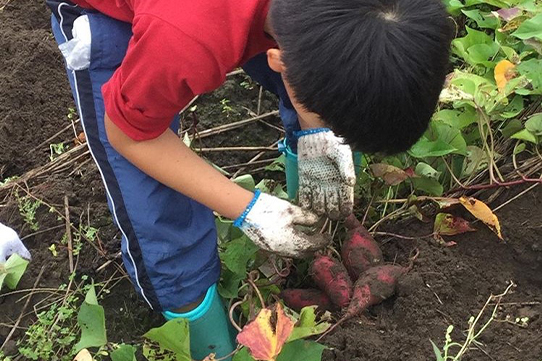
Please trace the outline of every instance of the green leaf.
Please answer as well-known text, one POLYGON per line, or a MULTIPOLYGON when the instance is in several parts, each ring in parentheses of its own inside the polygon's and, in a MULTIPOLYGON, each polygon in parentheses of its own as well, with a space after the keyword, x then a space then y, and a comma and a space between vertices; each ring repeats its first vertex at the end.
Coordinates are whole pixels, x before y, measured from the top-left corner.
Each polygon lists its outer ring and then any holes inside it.
POLYGON ((322 357, 323 350, 327 347, 314 341, 299 340, 298 340, 285 344, 281 352, 275 361, 321 361, 322 357))
POLYGON ((125 344, 120 344, 117 349, 116 349, 110 353, 111 360, 114 361, 137 361, 135 355, 136 349, 134 346, 125 344))
POLYGON ((516 155, 520 154, 522 152, 526 149, 526 144, 522 142, 521 142, 514 147, 513 154, 516 155))
POLYGON ((156 342, 160 347, 175 353, 177 357, 177 361, 191 361, 190 349, 189 326, 188 320, 183 318, 176 318, 167 322, 159 328, 153 328, 143 335, 152 341, 156 342))
POLYGON ((472 10, 462 10, 462 13, 466 15, 469 18, 475 21, 479 28, 483 28, 496 29, 500 26, 498 18, 491 13, 487 12, 483 12, 478 9, 474 9, 472 10))
POLYGON ((464 155, 466 154, 466 149, 467 145, 464 139, 460 130, 449 125, 436 122, 432 122, 430 130, 430 134, 432 135, 432 139, 436 141, 440 141, 446 144, 455 149, 452 153, 464 155))
POLYGON ((316 322, 316 315, 315 311, 317 307, 315 306, 308 306, 310 307, 305 307, 301 310, 299 319, 294 328, 289 338, 288 339, 288 343, 295 340, 302 339, 314 335, 320 334, 326 331, 330 326, 330 324, 326 322, 322 322, 320 323, 316 322))
POLYGON ((460 14, 460 9, 461 9, 465 6, 461 1, 457 0, 443 0, 444 3, 448 12, 452 15, 456 16, 460 14))
POLYGON ((413 185, 416 190, 422 191, 434 196, 441 196, 444 191, 443 186, 437 181, 431 178, 425 177, 420 177, 416 178, 412 178, 413 185))
POLYGON ((4 283, 8 288, 12 290, 16 288, 27 267, 29 262, 21 257, 17 254, 12 254, 8 259, 2 266, 0 263, 0 291, 4 283))
POLYGON ((433 349, 436 359, 436 361, 445 361, 440 350, 432 340, 430 340, 430 341, 432 345, 433 349))
POLYGON ((417 158, 436 157, 446 155, 457 151, 456 148, 446 143, 441 140, 432 141, 426 138, 427 137, 422 137, 417 143, 412 146, 408 153, 414 157, 417 158))
POLYGON ((233 182, 245 189, 252 191, 255 189, 255 182, 252 176, 248 174, 244 175, 242 175, 233 179, 233 182))
POLYGON ((255 361, 255 360, 250 354, 247 347, 243 347, 234 355, 232 361, 255 361))
POLYGON ((441 173, 436 170, 428 164, 423 162, 421 162, 416 165, 415 172, 418 175, 423 176, 437 180, 438 180, 441 174, 441 173))
POLYGON ((7 273, 3 272, 3 267, 4 266, 0 265, 0 290, 1 292, 2 286, 7 275, 7 273))
POLYGON ((537 136, 541 136, 542 134, 542 113, 538 113, 540 114, 536 114, 528 119, 525 124, 525 127, 528 131, 537 136))
POLYGON ((220 244, 229 240, 230 238, 230 234, 233 226, 233 222, 231 220, 223 219, 219 217, 215 217, 215 224, 217 232, 217 236, 219 240, 219 244, 220 244))
POLYGON ((279 198, 287 200, 288 199, 288 195, 285 191, 282 184, 278 183, 277 183, 275 187, 272 191, 271 194, 279 198))
POLYGON ((237 275, 246 275, 248 261, 254 258, 254 256, 258 250, 258 248, 246 235, 225 244, 224 249, 220 256, 227 268, 237 275))
POLYGON ((486 4, 501 8, 505 7, 506 8, 522 0, 466 0, 465 2, 465 6, 469 7, 470 6, 477 5, 486 4))
POLYGON ((529 81, 532 89, 527 89, 526 94, 542 94, 542 71, 539 69, 542 69, 542 59, 531 59, 523 61, 517 65, 516 69, 518 73, 525 76, 529 81))
POLYGON ((488 158, 486 153, 480 148, 476 146, 469 146, 467 152, 467 156, 465 159, 465 169, 463 173, 464 176, 470 176, 472 173, 480 171, 484 169, 488 166, 488 158))
POLYGON ((511 34, 512 35, 523 40, 531 38, 536 38, 542 41, 542 14, 539 14, 534 17, 530 19, 523 22, 516 31, 511 34))
POLYGON ((510 138, 510 137, 518 132, 523 129, 523 125, 521 121, 517 119, 513 119, 508 122, 508 123, 501 131, 502 135, 506 138, 510 138))
POLYGON ((466 106, 463 110, 455 110, 447 109, 441 110, 435 113, 434 119, 450 126, 457 129, 462 129, 476 122, 477 121, 476 112, 474 108, 470 106, 466 106))
POLYGON ((107 340, 105 324, 105 316, 103 307, 98 304, 94 286, 92 286, 87 293, 84 301, 80 308, 77 319, 78 319, 78 323, 81 329, 81 339, 75 346, 76 352, 79 352, 82 348, 96 347, 100 347, 107 344, 107 340))
POLYGON ((285 156, 286 155, 282 154, 269 165, 265 167, 265 170, 270 171, 280 171, 284 172, 285 170, 285 156))
POLYGON ((516 139, 527 141, 536 144, 538 144, 538 140, 537 137, 528 130, 527 129, 523 129, 512 136, 511 138, 516 139))
MULTIPOLYGON (((524 99, 523 97, 518 95, 519 96, 515 96, 505 109, 499 114, 504 118, 508 119, 513 118, 517 116, 523 111, 524 107, 524 99)), ((509 84, 511 83, 510 81, 509 84)))
POLYGON ((218 291, 221 296, 227 299, 237 298, 239 294, 239 285, 241 281, 245 279, 246 275, 237 274, 233 272, 228 269, 224 269, 221 274, 221 278, 220 282, 218 286, 218 291))
POLYGON ((457 38, 452 41, 452 52, 461 57, 468 63, 472 65, 483 65, 487 67, 491 67, 493 63, 488 59, 491 59, 496 55, 499 50, 499 45, 495 43, 493 38, 485 33, 468 27, 466 27, 467 35, 461 38, 457 38))

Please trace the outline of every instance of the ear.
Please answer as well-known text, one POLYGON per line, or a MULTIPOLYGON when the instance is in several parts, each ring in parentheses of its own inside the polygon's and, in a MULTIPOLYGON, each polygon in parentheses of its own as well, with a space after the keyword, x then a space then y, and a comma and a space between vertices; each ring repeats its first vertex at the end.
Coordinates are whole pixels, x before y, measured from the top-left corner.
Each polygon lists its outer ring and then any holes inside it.
POLYGON ((279 49, 273 48, 268 50, 267 51, 267 58, 269 66, 272 70, 279 73, 283 73, 285 71, 285 67, 284 64, 281 59, 281 50, 279 49))

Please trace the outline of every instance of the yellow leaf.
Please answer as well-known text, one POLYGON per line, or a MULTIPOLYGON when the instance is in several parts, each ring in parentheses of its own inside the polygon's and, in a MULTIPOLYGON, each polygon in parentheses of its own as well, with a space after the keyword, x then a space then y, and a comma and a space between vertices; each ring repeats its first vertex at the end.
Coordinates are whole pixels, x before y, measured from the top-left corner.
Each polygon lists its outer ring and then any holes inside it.
POLYGON ((507 60, 501 60, 496 66, 494 72, 494 77, 499 91, 503 91, 508 81, 514 78, 515 74, 514 70, 516 65, 507 60))
POLYGON ((246 325, 237 337, 237 341, 248 348, 252 356, 257 360, 263 360, 267 361, 275 359, 281 351, 284 344, 292 332, 294 327, 294 323, 284 312, 280 303, 277 303, 274 309, 266 308, 262 309, 254 320, 246 325))
POLYGON ((94 360, 88 349, 84 348, 76 355, 73 361, 94 361, 94 360))
POLYGON ((501 240, 503 239, 501 232, 500 224, 498 218, 486 204, 472 197, 468 197, 462 196, 459 200, 464 207, 473 215, 478 219, 485 223, 488 227, 494 231, 501 240))

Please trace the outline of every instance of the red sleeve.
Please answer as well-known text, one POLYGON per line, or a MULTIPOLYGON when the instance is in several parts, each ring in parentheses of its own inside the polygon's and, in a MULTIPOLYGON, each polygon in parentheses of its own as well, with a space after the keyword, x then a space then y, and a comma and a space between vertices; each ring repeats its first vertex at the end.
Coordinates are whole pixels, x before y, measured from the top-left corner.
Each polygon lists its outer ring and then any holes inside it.
POLYGON ((143 15, 136 18, 133 24, 133 35, 123 62, 110 79, 102 88, 106 112, 112 121, 126 134, 134 140, 147 140, 157 137, 168 128, 174 116, 196 95, 214 90, 224 81, 226 74, 225 68, 221 67, 211 52, 176 28, 153 16, 143 15))

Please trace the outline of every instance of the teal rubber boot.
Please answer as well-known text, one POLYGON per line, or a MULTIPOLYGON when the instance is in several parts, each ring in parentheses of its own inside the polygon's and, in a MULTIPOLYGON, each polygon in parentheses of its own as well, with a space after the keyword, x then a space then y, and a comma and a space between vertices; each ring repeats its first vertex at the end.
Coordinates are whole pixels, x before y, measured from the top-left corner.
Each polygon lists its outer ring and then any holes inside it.
MULTIPOLYGON (((211 353, 215 353, 217 358, 225 357, 236 349, 236 335, 227 315, 226 309, 217 291, 216 283, 209 288, 203 301, 196 309, 186 313, 174 313, 170 311, 163 312, 164 317, 168 320, 176 318, 186 318, 189 322, 191 358, 195 360, 202 360, 211 353)), ((224 361, 231 361, 231 356, 224 361)))

